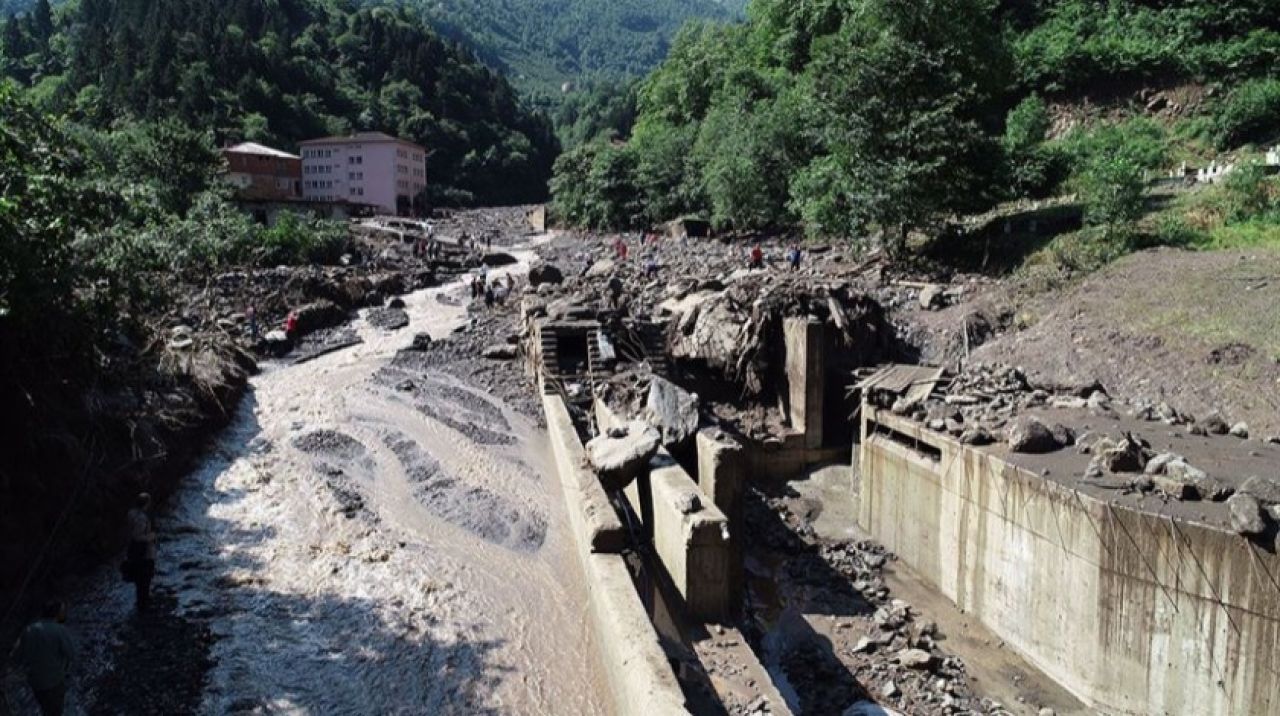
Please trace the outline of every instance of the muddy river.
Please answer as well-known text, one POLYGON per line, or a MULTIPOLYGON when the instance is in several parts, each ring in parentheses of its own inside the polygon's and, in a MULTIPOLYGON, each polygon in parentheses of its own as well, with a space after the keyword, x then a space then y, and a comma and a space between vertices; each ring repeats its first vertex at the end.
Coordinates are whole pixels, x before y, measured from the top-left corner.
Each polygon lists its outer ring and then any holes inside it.
MULTIPOLYGON (((588 633, 584 590, 542 432, 501 402, 443 373, 391 368, 392 358, 419 332, 442 337, 465 321, 466 286, 454 284, 404 297, 412 325, 398 332, 381 331, 361 319, 355 326, 364 343, 301 365, 269 367, 258 377, 235 419, 159 521, 161 536, 158 585, 173 590, 178 612, 205 620, 212 635, 211 665, 197 709, 203 713, 422 714, 607 714, 588 633)), ((86 586, 70 624, 84 643, 80 683, 91 684, 93 673, 108 668, 120 645, 112 625, 131 618, 131 592, 110 569, 86 586)), ((71 698, 82 710, 94 695, 82 693, 71 698)), ((516 251, 522 262, 509 270, 524 271, 531 253, 516 251)))

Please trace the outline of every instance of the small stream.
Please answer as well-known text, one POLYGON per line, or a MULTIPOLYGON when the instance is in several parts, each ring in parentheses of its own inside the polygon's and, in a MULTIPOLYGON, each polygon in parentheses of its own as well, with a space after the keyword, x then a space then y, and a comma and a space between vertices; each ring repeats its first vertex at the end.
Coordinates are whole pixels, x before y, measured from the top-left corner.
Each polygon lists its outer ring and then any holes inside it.
MULTIPOLYGON (((541 431, 507 406, 441 371, 408 372, 391 361, 421 331, 440 338, 465 322, 466 285, 459 282, 404 297, 411 326, 389 333, 357 321, 363 344, 296 366, 270 368, 257 378, 233 421, 160 519, 158 588, 172 591, 177 613, 209 625, 211 666, 196 708, 199 713, 430 714, 608 714, 587 628, 585 591, 541 431)), ((119 625, 133 618, 131 589, 111 566, 87 582, 69 621, 84 651, 70 712, 130 711, 126 704, 95 703, 95 677, 110 669, 122 646, 119 625)), ((513 252, 521 262, 491 274, 526 271, 532 254, 527 247, 513 252)), ((16 707, 26 696, 12 675, 3 689, 16 707)))

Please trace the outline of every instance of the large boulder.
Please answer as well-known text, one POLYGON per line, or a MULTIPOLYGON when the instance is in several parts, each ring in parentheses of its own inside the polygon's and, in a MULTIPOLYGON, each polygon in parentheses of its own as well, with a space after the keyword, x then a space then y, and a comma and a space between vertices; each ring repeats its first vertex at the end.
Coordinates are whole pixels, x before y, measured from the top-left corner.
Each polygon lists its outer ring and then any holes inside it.
POLYGON ((620 428, 616 428, 589 441, 585 447, 589 463, 595 471, 606 490, 613 491, 623 489, 648 469, 648 465, 660 446, 661 436, 656 429, 641 421, 633 421, 620 428))
POLYGON ((1006 435, 1010 450, 1015 453, 1038 454, 1053 452, 1062 447, 1051 429, 1038 419, 1031 416, 1022 416, 1009 427, 1006 435))
POLYGON ((1110 473, 1131 473, 1142 472, 1146 466, 1148 459, 1143 445, 1131 435, 1125 435, 1123 439, 1099 453, 1097 457, 1110 473))
POLYGON ((490 267, 498 267, 511 265, 519 262, 515 257, 507 253, 496 252, 484 255, 481 260, 484 265, 490 267))
POLYGON ((1280 478, 1272 477, 1253 476, 1244 481, 1238 492, 1252 497, 1266 505, 1280 504, 1280 478))
POLYGON ((561 284, 564 280, 563 272, 556 265, 543 263, 532 268, 529 273, 529 277, 530 285, 537 287, 546 284, 561 284))
POLYGON ((655 375, 651 379, 646 406, 645 418, 661 433, 663 446, 671 447, 683 444, 697 433, 700 421, 698 396, 663 378, 655 375))
POLYGON ((1230 430, 1230 426, 1222 415, 1215 411, 1212 412, 1197 423, 1205 432, 1211 435, 1226 435, 1230 430))
POLYGON ((1266 532, 1267 526, 1261 506, 1255 498, 1242 494, 1235 494, 1225 502, 1229 510, 1232 529, 1239 534, 1249 536, 1258 535, 1266 532))
POLYGON ((415 335, 408 350, 416 351, 420 352, 429 350, 432 345, 433 341, 432 337, 427 333, 423 332, 415 335))
POLYGON ((406 311, 402 308, 392 308, 388 307, 371 309, 367 316, 368 323, 378 329, 389 331, 396 331, 409 326, 410 319, 406 311))
POLYGON ((305 335, 322 329, 339 325, 347 320, 347 313, 340 307, 332 301, 322 299, 295 309, 297 320, 297 335, 305 335))
POLYGON ((616 267, 616 261, 609 259, 602 259, 595 262, 586 272, 586 278, 599 278, 606 277, 612 274, 616 267))

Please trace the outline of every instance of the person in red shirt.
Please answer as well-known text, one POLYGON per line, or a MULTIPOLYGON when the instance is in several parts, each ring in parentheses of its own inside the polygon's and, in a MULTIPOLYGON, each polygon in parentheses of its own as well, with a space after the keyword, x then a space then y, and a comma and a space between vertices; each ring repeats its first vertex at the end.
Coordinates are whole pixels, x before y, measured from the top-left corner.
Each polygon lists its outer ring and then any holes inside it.
POLYGON ((763 251, 760 245, 756 244, 751 251, 750 254, 749 269, 764 269, 763 260, 764 256, 763 251))
POLYGON ((298 319, 295 311, 291 311, 286 318, 285 327, 285 332, 288 337, 293 338, 297 329, 298 319))

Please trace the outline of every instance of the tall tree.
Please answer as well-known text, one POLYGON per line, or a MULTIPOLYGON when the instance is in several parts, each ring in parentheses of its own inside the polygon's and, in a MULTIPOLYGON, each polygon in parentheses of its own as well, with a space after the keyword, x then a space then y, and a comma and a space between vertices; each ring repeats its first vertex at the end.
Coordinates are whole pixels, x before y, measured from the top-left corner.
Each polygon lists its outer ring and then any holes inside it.
POLYGON ((811 230, 827 234, 858 235, 873 227, 882 230, 890 250, 901 251, 910 230, 930 226, 945 216, 982 205, 982 187, 989 185, 997 153, 981 121, 991 69, 1001 65, 988 48, 998 47, 987 0, 866 0, 858 13, 849 14, 838 32, 815 42, 810 70, 822 117, 819 154, 792 182, 793 205, 811 230))

